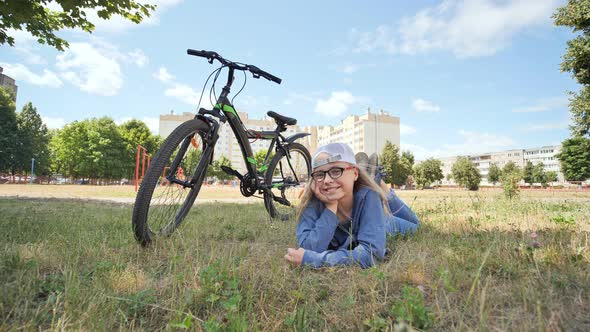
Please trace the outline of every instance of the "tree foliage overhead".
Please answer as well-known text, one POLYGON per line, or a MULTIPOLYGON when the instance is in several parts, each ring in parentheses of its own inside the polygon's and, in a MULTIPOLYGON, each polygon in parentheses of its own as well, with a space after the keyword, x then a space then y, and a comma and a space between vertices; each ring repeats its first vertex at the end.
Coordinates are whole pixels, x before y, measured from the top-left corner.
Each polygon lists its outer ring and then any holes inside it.
POLYGON ((590 139, 583 137, 573 137, 575 138, 566 139, 562 144, 561 152, 556 156, 560 161, 561 169, 567 181, 584 181, 590 178, 590 139))
POLYGON ((475 190, 479 189, 479 185, 481 181, 481 176, 479 171, 473 163, 468 157, 459 157, 455 162, 452 167, 451 171, 452 177, 456 183, 470 190, 475 190))
POLYGON ((570 72, 575 79, 583 86, 580 93, 571 92, 570 104, 569 104, 573 122, 570 128, 574 136, 581 136, 590 134, 590 92, 588 89, 590 82, 590 0, 570 0, 566 5, 557 9, 553 16, 556 25, 561 26, 571 27, 574 32, 580 32, 581 34, 567 43, 567 48, 561 64, 561 71, 570 72))
POLYGON ((67 28, 78 28, 89 33, 93 32, 95 25, 87 19, 87 12, 96 11, 98 18, 108 20, 115 14, 135 23, 140 23, 144 18, 149 16, 155 9, 156 5, 143 4, 137 1, 131 0, 120 1, 116 0, 85 0, 81 1, 73 0, 10 0, 8 1, 0 1, 0 45, 7 44, 14 46, 15 39, 8 30, 25 30, 35 37, 39 43, 50 45, 61 51, 69 46, 68 42, 54 34, 58 31, 67 28), (61 10, 50 9, 61 6, 61 10))

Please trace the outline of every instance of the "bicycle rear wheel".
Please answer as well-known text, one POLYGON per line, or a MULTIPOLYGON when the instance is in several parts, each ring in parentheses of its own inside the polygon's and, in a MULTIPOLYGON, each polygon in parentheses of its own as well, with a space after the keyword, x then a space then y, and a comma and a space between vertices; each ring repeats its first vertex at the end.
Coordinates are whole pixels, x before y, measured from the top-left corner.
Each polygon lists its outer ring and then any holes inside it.
POLYGON ((208 133, 209 127, 203 120, 194 119, 183 123, 172 132, 162 145, 160 149, 151 162, 137 194, 133 212, 132 225, 136 240, 143 246, 148 245, 155 236, 168 236, 174 232, 186 217, 198 194, 205 176, 208 164, 205 160, 201 161, 205 145, 202 138, 208 133), (169 178, 174 181, 178 180, 191 185, 188 186, 171 182, 169 178))
POLYGON ((265 183, 272 186, 265 191, 264 197, 265 207, 272 218, 283 220, 287 220, 293 217, 306 184, 310 177, 311 169, 311 156, 307 149, 302 145, 298 143, 293 143, 288 146, 288 154, 281 150, 278 151, 273 158, 265 175, 265 183))

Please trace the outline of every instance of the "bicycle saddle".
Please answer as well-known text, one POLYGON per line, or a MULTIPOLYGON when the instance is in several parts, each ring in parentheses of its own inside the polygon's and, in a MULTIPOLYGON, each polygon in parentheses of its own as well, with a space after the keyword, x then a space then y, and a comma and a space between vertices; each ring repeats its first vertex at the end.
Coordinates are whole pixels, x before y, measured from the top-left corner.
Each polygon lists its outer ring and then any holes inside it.
POLYGON ((269 111, 268 113, 267 111, 267 115, 272 118, 279 124, 293 125, 297 124, 297 120, 296 119, 281 115, 273 111, 269 111))

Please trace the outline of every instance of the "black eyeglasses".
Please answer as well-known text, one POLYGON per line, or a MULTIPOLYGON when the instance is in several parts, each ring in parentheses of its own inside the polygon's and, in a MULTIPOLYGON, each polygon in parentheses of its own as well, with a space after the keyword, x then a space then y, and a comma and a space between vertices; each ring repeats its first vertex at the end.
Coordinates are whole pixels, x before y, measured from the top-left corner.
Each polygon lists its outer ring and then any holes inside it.
POLYGON ((311 176, 316 182, 320 182, 324 180, 327 173, 333 179, 335 179, 340 178, 345 170, 352 169, 356 167, 354 166, 349 166, 347 167, 333 167, 326 171, 316 171, 312 173, 311 172, 311 176))

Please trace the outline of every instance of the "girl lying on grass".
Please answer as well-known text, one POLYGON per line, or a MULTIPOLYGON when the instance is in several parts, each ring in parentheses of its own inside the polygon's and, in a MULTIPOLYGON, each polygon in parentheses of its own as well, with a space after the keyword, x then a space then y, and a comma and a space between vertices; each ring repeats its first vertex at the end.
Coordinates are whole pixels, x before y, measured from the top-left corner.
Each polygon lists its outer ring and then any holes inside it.
POLYGON ((381 182, 381 174, 376 175, 377 183, 361 164, 357 164, 353 151, 348 145, 341 143, 331 143, 318 148, 312 159, 312 177, 303 195, 298 215, 297 238, 300 249, 289 248, 284 258, 296 266, 304 265, 316 268, 327 266, 358 264, 366 269, 385 257, 386 234, 411 234, 419 228, 419 220, 409 207, 402 202, 392 190, 388 192, 387 186, 381 182))

